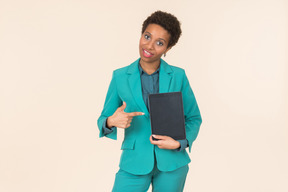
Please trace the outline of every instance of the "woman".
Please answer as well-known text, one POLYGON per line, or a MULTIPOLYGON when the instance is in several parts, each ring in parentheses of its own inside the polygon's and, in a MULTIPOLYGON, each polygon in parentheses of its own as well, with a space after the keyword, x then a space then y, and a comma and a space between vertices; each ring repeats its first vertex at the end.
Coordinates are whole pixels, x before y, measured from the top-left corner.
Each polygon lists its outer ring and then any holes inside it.
POLYGON ((179 192, 183 190, 188 170, 188 163, 191 161, 185 149, 188 146, 191 153, 192 142, 196 139, 202 121, 198 107, 193 92, 183 69, 169 65, 160 58, 164 55, 176 44, 181 34, 180 24, 176 17, 168 13, 160 11, 156 11, 143 22, 142 29, 142 33, 139 44, 139 48, 140 58, 128 66, 115 70, 109 87, 102 113, 98 120, 98 125, 100 132, 100 137, 105 136, 112 139, 117 139, 117 128, 125 129, 125 136, 121 147, 122 153, 119 166, 120 168, 116 175, 112 192, 142 192, 147 191, 151 182, 153 191, 166 192, 179 192), (176 92, 182 91, 185 118, 186 140, 175 140, 169 136, 153 135, 157 140, 152 140, 148 103, 148 95, 154 93, 176 92))

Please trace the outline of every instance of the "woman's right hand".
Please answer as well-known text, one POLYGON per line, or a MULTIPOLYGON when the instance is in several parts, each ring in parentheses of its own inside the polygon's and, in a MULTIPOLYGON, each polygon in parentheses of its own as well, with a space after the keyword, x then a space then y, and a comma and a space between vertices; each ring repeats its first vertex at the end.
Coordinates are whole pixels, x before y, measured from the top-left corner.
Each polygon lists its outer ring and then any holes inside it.
POLYGON ((113 115, 107 118, 107 127, 109 128, 116 127, 125 129, 129 127, 130 127, 133 117, 143 115, 145 114, 141 112, 134 112, 128 113, 124 112, 124 111, 126 107, 126 102, 123 101, 123 105, 118 108, 114 113, 113 115))

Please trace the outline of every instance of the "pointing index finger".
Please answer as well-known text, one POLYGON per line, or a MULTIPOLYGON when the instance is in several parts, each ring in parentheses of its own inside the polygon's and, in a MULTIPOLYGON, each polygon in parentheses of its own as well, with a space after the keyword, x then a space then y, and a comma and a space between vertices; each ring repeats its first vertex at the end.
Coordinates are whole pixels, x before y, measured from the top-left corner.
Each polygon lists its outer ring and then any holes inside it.
POLYGON ((142 112, 132 112, 127 114, 132 117, 136 116, 140 116, 146 114, 142 112))

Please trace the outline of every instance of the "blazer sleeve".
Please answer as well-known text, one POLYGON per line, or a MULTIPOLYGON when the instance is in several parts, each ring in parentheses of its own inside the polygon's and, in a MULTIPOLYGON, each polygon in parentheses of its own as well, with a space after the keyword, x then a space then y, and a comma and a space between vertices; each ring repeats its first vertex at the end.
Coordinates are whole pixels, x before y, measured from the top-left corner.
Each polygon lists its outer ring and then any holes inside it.
POLYGON ((118 94, 116 76, 114 70, 112 77, 112 79, 109 86, 105 101, 103 109, 99 118, 98 119, 97 123, 99 131, 100 131, 99 136, 100 137, 106 136, 107 137, 116 140, 117 138, 117 128, 112 132, 108 134, 105 134, 103 130, 103 123, 105 123, 107 118, 112 115, 113 115, 117 108, 122 105, 122 101, 120 98, 118 94))
POLYGON ((187 77, 185 73, 184 71, 182 89, 183 100, 185 119, 186 137, 188 141, 189 148, 189 152, 191 152, 192 143, 193 143, 197 136, 199 131, 202 120, 200 112, 193 92, 191 88, 187 77))

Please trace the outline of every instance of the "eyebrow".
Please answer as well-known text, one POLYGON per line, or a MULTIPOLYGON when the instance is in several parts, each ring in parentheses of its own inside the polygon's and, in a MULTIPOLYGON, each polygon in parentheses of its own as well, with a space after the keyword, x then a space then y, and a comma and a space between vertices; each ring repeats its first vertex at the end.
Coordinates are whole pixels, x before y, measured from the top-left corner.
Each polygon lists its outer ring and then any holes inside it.
MULTIPOLYGON (((162 40, 166 42, 166 40, 162 38, 157 38, 161 40, 162 40)), ((146 31, 144 32, 147 33, 152 36, 152 34, 146 31)))

